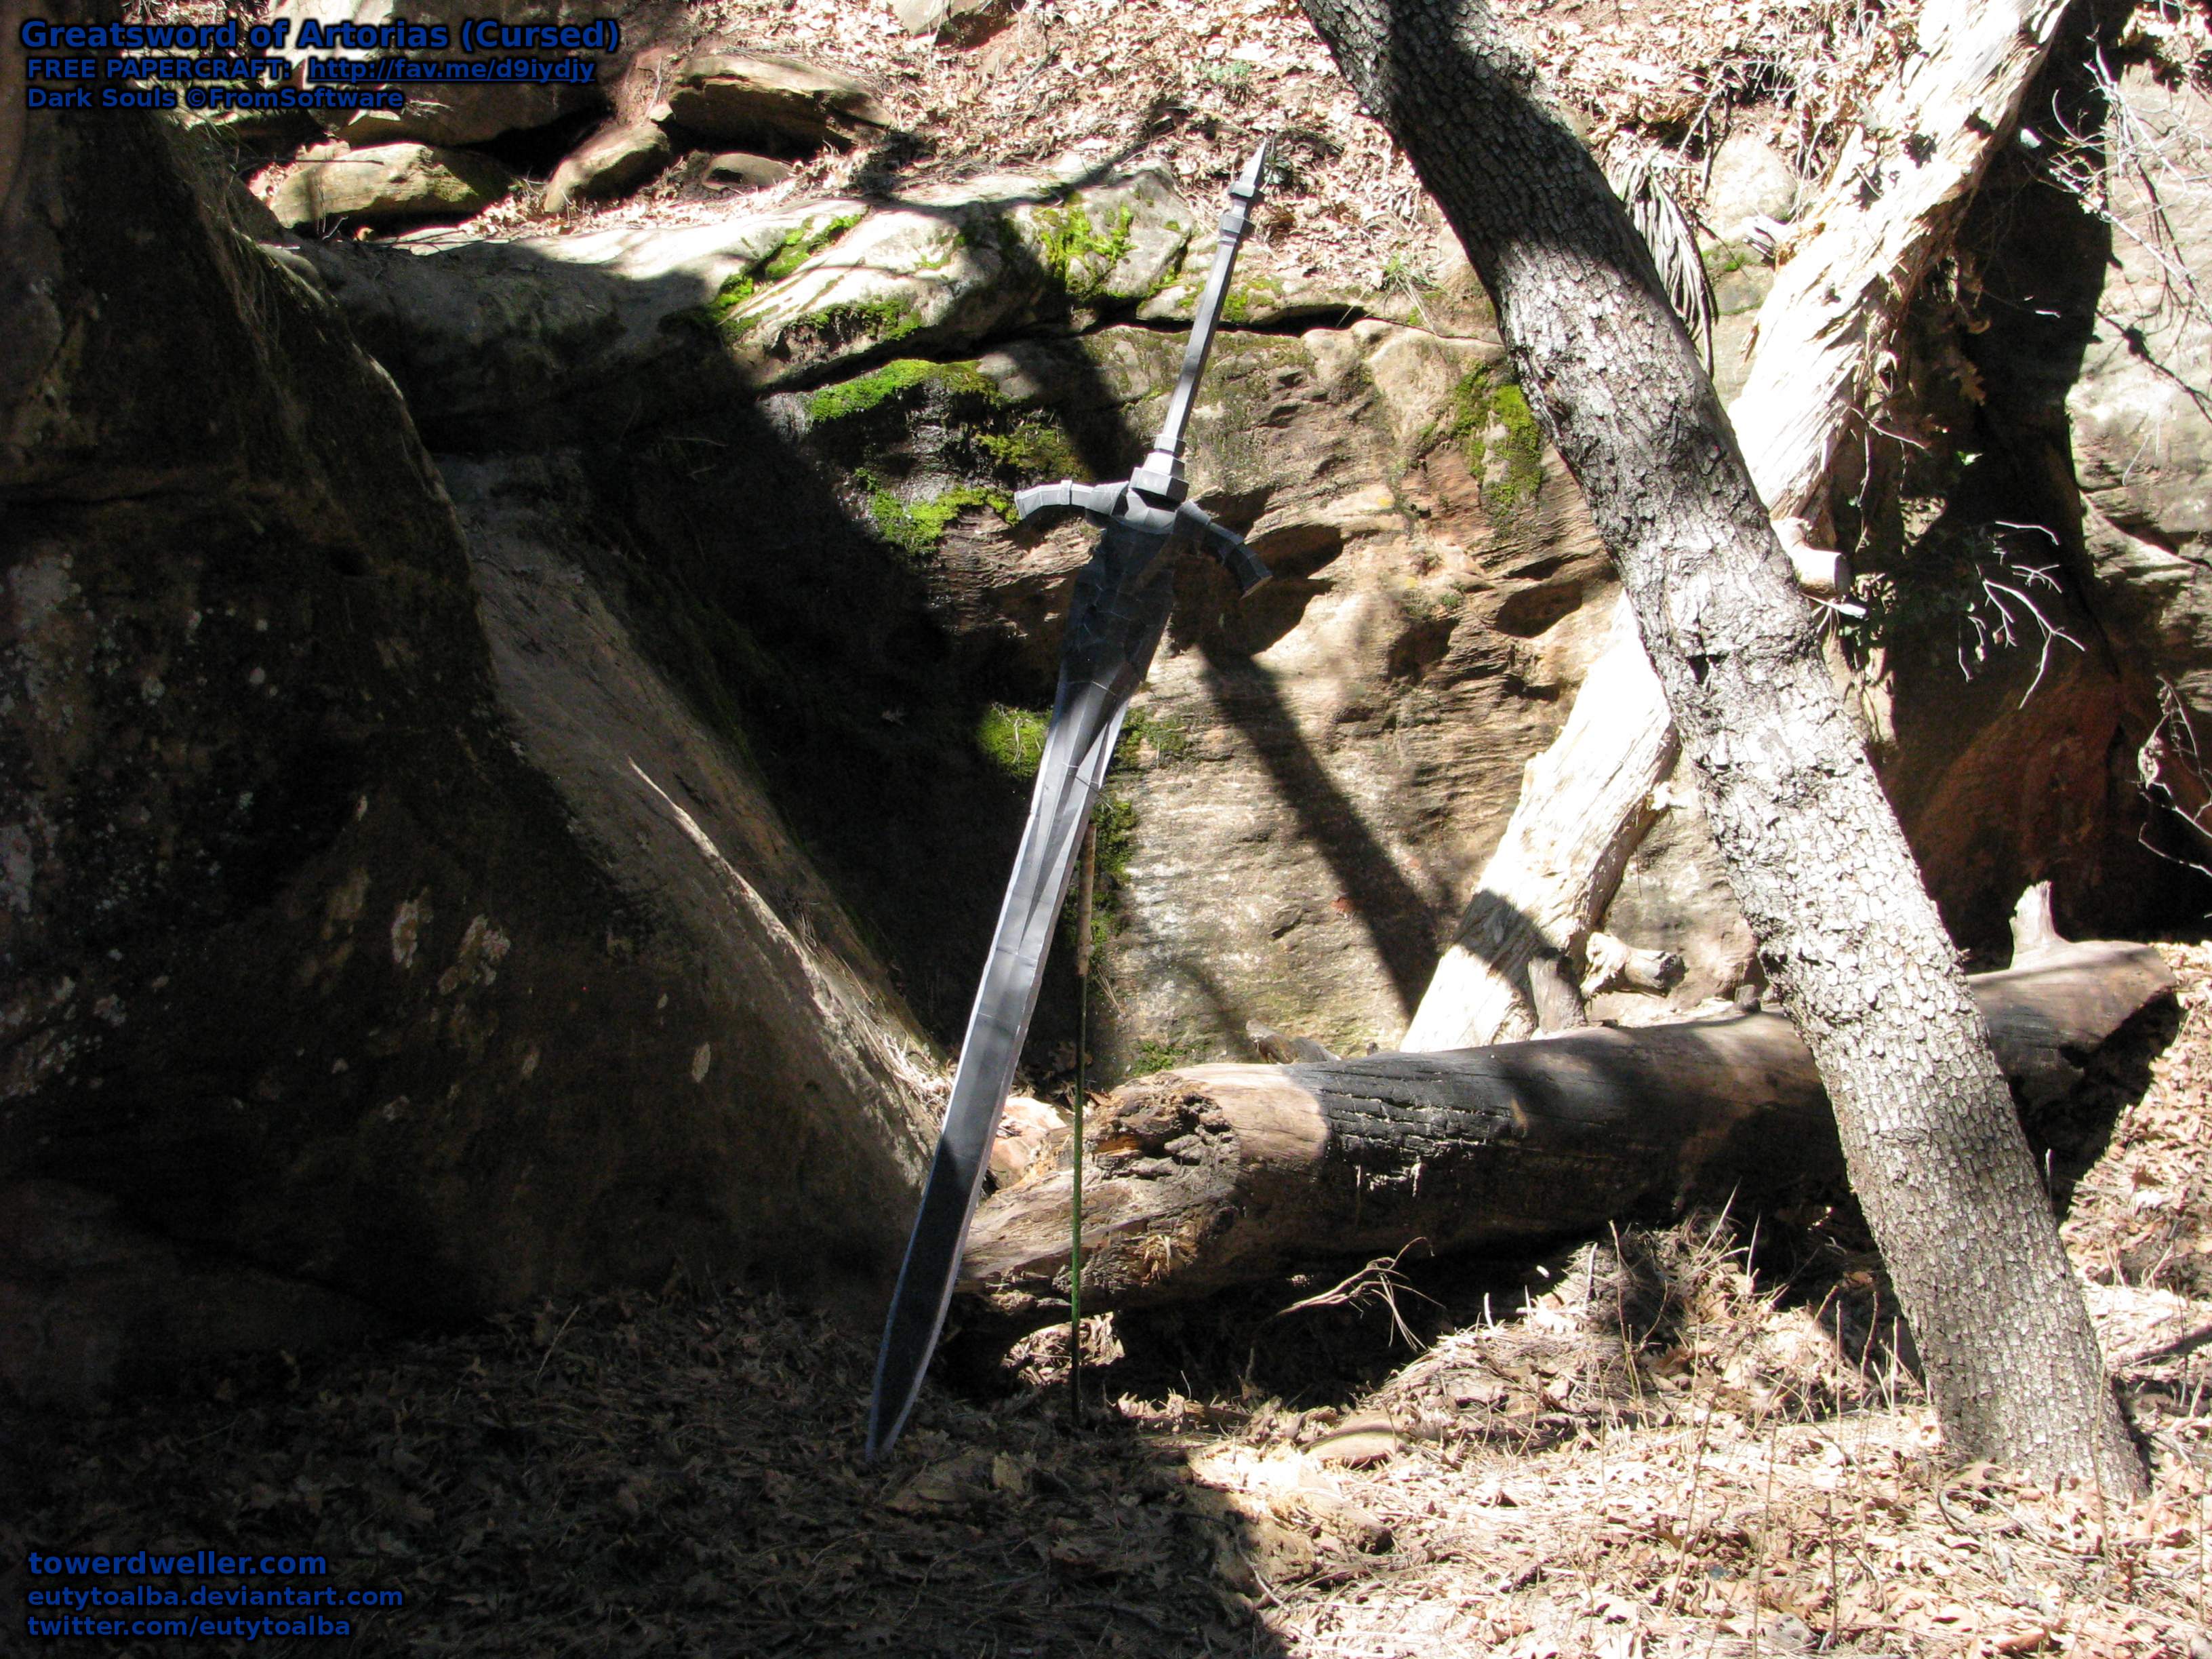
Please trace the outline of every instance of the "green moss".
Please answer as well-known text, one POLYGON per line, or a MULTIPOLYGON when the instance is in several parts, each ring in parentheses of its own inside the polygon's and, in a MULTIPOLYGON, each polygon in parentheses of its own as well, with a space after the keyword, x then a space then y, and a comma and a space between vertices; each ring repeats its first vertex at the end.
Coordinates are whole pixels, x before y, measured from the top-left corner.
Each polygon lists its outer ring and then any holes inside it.
POLYGON ((1493 477, 1485 477, 1483 492, 1485 506, 1498 518, 1516 516, 1533 505, 1542 483, 1543 437, 1523 392, 1517 385, 1508 381, 1493 392, 1491 405, 1492 419, 1502 434, 1498 443, 1499 464, 1493 477))
POLYGON ((1087 479, 1091 475, 1065 432, 1048 420, 1034 418, 1021 421, 1010 434, 977 434, 978 445, 1000 465, 1023 477, 1087 479))
POLYGON ((922 319, 910 301, 901 300, 879 300, 844 303, 827 307, 802 318, 787 333, 808 326, 827 341, 838 346, 866 337, 878 344, 889 343, 912 334, 922 327, 922 319))
POLYGON ((1485 507, 1495 521, 1514 519, 1533 504, 1542 483, 1543 438, 1523 392, 1517 384, 1486 368, 1477 368, 1455 387, 1448 437, 1459 445, 1471 475, 1477 480, 1485 507))
POLYGON ((1034 216, 1042 261, 1048 273, 1071 297, 1080 300, 1096 297, 1131 247, 1134 208, 1126 204, 1115 211, 1111 228, 1102 234, 1080 202, 1075 202, 1062 209, 1039 209, 1034 216))
POLYGON ((1202 1062, 1206 1048, 1202 1041, 1177 1036, 1164 1040, 1149 1038, 1140 1041, 1137 1049, 1135 1072, 1142 1075, 1178 1069, 1202 1062))
POLYGON ((793 275, 805 261, 835 242, 865 216, 858 213, 839 216, 817 226, 805 224, 793 228, 768 255, 745 270, 725 278, 706 306, 668 320, 702 324, 733 343, 749 334, 755 320, 735 316, 764 289, 793 275))
POLYGON ((975 732, 976 744, 994 767, 1011 777, 1025 781, 1034 779, 1041 763, 1043 743, 1048 723, 1048 713, 993 703, 985 711, 975 732))
POLYGON ((810 420, 817 424, 860 415, 918 386, 930 386, 950 395, 979 397, 997 406, 1006 401, 994 385, 981 374, 974 362, 940 363, 921 359, 897 359, 865 375, 817 390, 810 398, 806 407, 810 420))
POLYGON ((780 282, 793 274, 804 263, 839 240, 866 216, 859 212, 836 217, 817 227, 807 222, 791 229, 776 249, 758 266, 759 271, 769 283, 780 282))
POLYGON ((1012 500, 1005 492, 969 486, 958 486, 917 501, 906 501, 882 486, 873 486, 868 495, 869 514, 881 536, 910 556, 919 558, 933 553, 952 522, 964 511, 976 507, 988 508, 1010 523, 1014 518, 1012 500))
POLYGON ((1171 714, 1155 714, 1139 708, 1129 712, 1115 753, 1114 767, 1122 769, 1137 765, 1142 749, 1149 745, 1158 763, 1170 764, 1188 758, 1192 750, 1192 738, 1182 721, 1171 714))
POLYGON ((937 365, 924 360, 900 358, 869 374, 815 391, 807 402, 809 419, 818 425, 863 413, 928 380, 937 365))
POLYGON ((1233 284, 1223 301, 1222 319, 1235 325, 1249 323, 1262 312, 1277 309, 1284 303, 1286 291, 1280 282, 1268 276, 1255 276, 1246 283, 1233 284))
POLYGON ((734 274, 724 280, 706 307, 708 317, 718 325, 723 322, 732 313, 749 301, 757 291, 757 285, 753 273, 746 271, 734 274))
POLYGON ((1735 242, 1723 242, 1710 246, 1702 252, 1701 258, 1710 280, 1717 282, 1729 274, 1763 262, 1754 249, 1746 244, 1735 242))

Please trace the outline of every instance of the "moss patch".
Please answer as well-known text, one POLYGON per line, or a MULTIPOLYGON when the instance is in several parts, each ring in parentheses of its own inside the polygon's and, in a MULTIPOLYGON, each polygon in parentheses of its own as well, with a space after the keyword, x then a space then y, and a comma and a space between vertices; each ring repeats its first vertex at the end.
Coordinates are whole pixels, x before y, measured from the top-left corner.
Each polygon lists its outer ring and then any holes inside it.
POLYGON ((1164 1039, 1146 1038, 1138 1044, 1134 1074, 1142 1075, 1177 1069, 1203 1062, 1206 1045, 1200 1040, 1176 1035, 1164 1039))
POLYGON ((1039 209, 1034 216, 1042 262, 1048 275, 1073 299, 1095 298, 1132 247, 1134 207, 1126 204, 1115 210, 1110 227, 1102 234, 1080 201, 1061 209, 1039 209))
POLYGON ((1243 283, 1234 283, 1224 300, 1221 315, 1224 321, 1234 325, 1247 324, 1263 312, 1277 309, 1284 303, 1286 291, 1281 283, 1271 276, 1259 274, 1243 283))
POLYGON ((784 330, 787 343, 811 341, 834 350, 864 338, 878 344, 890 343, 916 332, 923 325, 921 316, 909 301, 886 299, 836 304, 804 315, 784 330))
POLYGON ((664 325, 699 325, 733 343, 745 337, 757 320, 736 315, 766 288, 787 278, 810 258, 826 248, 860 222, 865 216, 857 212, 836 217, 818 225, 805 224, 792 228, 773 251, 745 269, 724 279, 706 305, 664 319, 664 325))
POLYGON ((1459 445, 1471 475, 1477 480, 1484 505, 1495 524, 1516 520, 1533 506, 1542 483, 1543 438, 1524 393, 1516 382, 1486 368, 1477 368, 1455 386, 1449 438, 1459 445))
POLYGON ((801 264, 839 240, 866 216, 858 212, 836 217, 817 227, 804 223, 787 233, 781 244, 758 266, 759 272, 771 283, 781 281, 796 272, 801 264))
POLYGON ((995 405, 1004 402, 1003 397, 972 362, 939 363, 923 359, 897 359, 868 374, 817 390, 808 398, 807 414, 816 425, 846 419, 867 412, 915 388, 928 386, 950 394, 980 397, 995 405))
POLYGON ((1012 500, 1005 492, 972 486, 957 486, 918 501, 907 501, 878 484, 870 489, 867 507, 879 535, 911 557, 920 558, 933 552, 951 525, 963 512, 979 507, 993 510, 1010 524, 1014 518, 1012 500))
POLYGON ((723 281, 706 308, 709 319, 718 325, 723 323, 731 313, 749 301, 757 291, 757 283, 752 272, 746 271, 734 274, 723 281))
POLYGON ((1024 781, 1033 780, 1040 766, 1043 744, 1048 725, 1048 712, 994 703, 987 708, 974 733, 977 746, 993 766, 1010 777, 1024 781))
POLYGON ((1192 748, 1191 736, 1182 722, 1171 714, 1153 714, 1143 709, 1133 709, 1127 717, 1117 745, 1114 764, 1117 769, 1138 765, 1144 749, 1149 746, 1157 764, 1171 764, 1188 757, 1192 748))
POLYGON ((977 434, 977 441, 984 452, 998 465, 1019 476, 1088 480, 1091 475, 1066 434, 1049 420, 1032 418, 1021 421, 1009 434, 977 434))

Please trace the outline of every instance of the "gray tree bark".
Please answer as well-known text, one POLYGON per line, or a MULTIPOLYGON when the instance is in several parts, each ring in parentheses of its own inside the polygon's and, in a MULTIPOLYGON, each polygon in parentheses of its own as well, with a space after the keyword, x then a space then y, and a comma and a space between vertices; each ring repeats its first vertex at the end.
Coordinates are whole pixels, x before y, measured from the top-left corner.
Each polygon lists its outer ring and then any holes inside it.
POLYGON ((1583 143, 1537 97, 1535 68, 1479 0, 1305 0, 1353 89, 1406 150, 1492 296, 1507 348, 1539 421, 1577 480, 1618 568, 1767 973, 1810 1050, 1834 1110, 1850 1174, 1917 1340, 1950 1455, 2004 1462, 2040 1478, 2089 1479, 2116 1498, 2140 1494, 2144 1477, 2106 1379, 2094 1331, 1980 1017, 1896 819, 1822 660, 1816 617, 1769 522, 1726 416, 1638 239, 1583 143))

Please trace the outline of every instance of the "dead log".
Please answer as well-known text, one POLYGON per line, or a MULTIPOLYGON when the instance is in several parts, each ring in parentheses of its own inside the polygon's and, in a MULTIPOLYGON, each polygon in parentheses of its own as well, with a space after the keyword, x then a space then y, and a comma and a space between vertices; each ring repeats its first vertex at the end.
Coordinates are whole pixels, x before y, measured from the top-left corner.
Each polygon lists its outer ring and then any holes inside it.
MULTIPOLYGON (((1537 1041, 1442 1053, 1382 1054, 1325 1064, 1203 1066, 1138 1079, 1111 1096, 1102 1115, 1085 1195, 1085 1306, 1104 1309, 1188 1299, 1325 1256, 1389 1254, 1420 1239, 1438 1252, 1520 1244, 1730 1198, 1752 1205, 1843 1182, 1844 1165, 1828 1105, 1807 1048, 1781 1016, 1754 1013, 1632 1029, 1595 1027, 1537 1041)), ((2000 1060, 2026 1113, 2056 1104, 2080 1079, 2085 1058, 2174 984, 2158 953, 2138 944, 2057 942, 2038 933, 2011 969, 1971 980, 2000 1060)), ((1066 1304, 1070 1176, 1064 1171, 987 1200, 969 1237, 962 1288, 1011 1315, 1066 1304)))

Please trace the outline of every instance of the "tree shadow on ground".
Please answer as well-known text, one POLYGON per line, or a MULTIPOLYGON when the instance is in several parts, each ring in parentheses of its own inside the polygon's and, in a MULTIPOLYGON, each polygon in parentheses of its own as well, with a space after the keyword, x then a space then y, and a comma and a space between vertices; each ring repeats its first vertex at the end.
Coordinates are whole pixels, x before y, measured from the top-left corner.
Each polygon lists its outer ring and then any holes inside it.
MULTIPOLYGON (((295 1365, 277 1360, 186 1378, 170 1394, 100 1419, 8 1422, 21 1466, 0 1531, 9 1547, 0 1595, 21 1607, 25 1548, 134 1548, 167 1539, 237 1553, 326 1555, 334 1587, 401 1590, 404 1606, 356 1616, 351 1652, 544 1655, 568 1650, 813 1656, 1138 1653, 1213 1659, 1283 1653, 1231 1588, 1249 1551, 1239 1522, 1194 1498, 1178 1442, 1109 1413, 1073 1432, 1057 1394, 1031 1389, 981 1406, 930 1390, 901 1445, 875 1468, 861 1459, 869 1346, 769 1292, 729 1289, 598 1297, 434 1340, 402 1342, 295 1365)), ((308 1653, 329 1644, 273 1636, 258 1651, 308 1653)), ((122 1643, 110 1651, 153 1653, 161 1644, 122 1643)))

